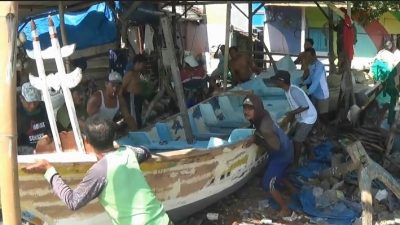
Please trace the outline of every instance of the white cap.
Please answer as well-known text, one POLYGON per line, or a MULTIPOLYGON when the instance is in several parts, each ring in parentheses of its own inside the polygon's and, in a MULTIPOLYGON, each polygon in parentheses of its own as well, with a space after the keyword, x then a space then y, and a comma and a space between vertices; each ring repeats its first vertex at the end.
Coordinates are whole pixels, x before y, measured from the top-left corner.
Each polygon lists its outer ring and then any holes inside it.
POLYGON ((41 93, 39 90, 32 86, 30 82, 27 82, 22 85, 22 91, 21 89, 22 95, 27 102, 32 102, 41 101, 41 93))
POLYGON ((195 67, 199 66, 198 62, 196 60, 192 55, 189 55, 185 57, 184 60, 188 65, 189 63, 189 66, 194 67, 195 67))
POLYGON ((111 71, 108 77, 108 80, 111 82, 117 82, 122 83, 122 77, 119 73, 115 71, 111 71))

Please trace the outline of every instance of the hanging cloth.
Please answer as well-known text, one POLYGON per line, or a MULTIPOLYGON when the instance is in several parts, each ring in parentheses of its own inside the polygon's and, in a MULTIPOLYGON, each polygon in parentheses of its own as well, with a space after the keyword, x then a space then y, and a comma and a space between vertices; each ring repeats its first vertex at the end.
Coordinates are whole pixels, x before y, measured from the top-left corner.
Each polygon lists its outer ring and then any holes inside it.
POLYGON ((353 46, 354 42, 354 31, 350 17, 346 14, 343 23, 343 44, 344 50, 350 61, 351 62, 353 58, 354 54, 354 50, 353 46))

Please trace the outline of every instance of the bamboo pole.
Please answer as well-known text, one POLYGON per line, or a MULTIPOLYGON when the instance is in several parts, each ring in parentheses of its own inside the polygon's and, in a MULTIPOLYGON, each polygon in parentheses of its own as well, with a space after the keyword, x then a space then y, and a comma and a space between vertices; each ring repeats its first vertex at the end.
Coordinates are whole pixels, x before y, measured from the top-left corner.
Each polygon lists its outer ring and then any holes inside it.
POLYGON ((224 64, 223 83, 223 90, 225 91, 227 87, 227 78, 228 70, 229 52, 230 33, 231 17, 231 3, 229 0, 227 3, 226 19, 226 23, 225 42, 224 60, 224 64))
POLYGON ((252 2, 249 2, 248 5, 248 26, 249 42, 249 49, 251 59, 253 56, 253 38, 252 34, 253 32, 252 27, 253 23, 252 19, 253 17, 252 6, 252 2))
POLYGON ((184 96, 183 87, 181 82, 179 69, 177 61, 171 29, 171 24, 168 17, 161 17, 161 23, 164 37, 169 58, 170 58, 170 64, 174 86, 175 91, 178 98, 178 104, 186 137, 186 139, 189 144, 194 142, 194 138, 190 124, 190 122, 184 96))
POLYGON ((2 111, 0 131, 0 190, 3 219, 4 224, 9 225, 14 225, 21 224, 21 213, 19 197, 18 172, 17 167, 17 140, 16 117, 16 72, 15 68, 16 52, 16 39, 18 11, 17 6, 17 2, 13 1, 0 2, 0 28, 3 32, 0 36, 0 45, 2 46, 0 66, 0 90, 1 94, 0 103, 0 107, 2 111))
MULTIPOLYGON (((62 1, 59 1, 58 7, 59 11, 60 25, 61 36, 63 44, 63 46, 64 46, 68 45, 68 41, 65 28, 64 11, 64 6, 62 1)), ((66 71, 67 73, 71 72, 70 61, 69 57, 66 57, 66 71)))

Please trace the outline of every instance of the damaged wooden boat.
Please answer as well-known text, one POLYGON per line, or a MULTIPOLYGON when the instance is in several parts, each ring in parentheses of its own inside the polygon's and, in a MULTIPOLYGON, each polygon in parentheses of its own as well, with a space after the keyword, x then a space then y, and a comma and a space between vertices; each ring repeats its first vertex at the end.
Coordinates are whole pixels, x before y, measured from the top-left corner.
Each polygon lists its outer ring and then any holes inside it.
MULTIPOLYGON (((248 122, 244 120, 242 109, 243 94, 227 93, 207 100, 193 107, 188 110, 192 129, 197 141, 191 144, 187 144, 180 114, 175 115, 143 131, 132 132, 116 141, 119 145, 142 145, 147 147, 153 152, 153 158, 141 164, 141 168, 146 178, 159 200, 161 200, 170 217, 175 221, 186 217, 200 210, 235 191, 248 181, 258 169, 265 164, 267 156, 266 152, 254 145, 247 148, 242 145, 255 130, 247 128, 248 122)), ((38 159, 47 159, 53 164, 68 184, 74 187, 79 183, 87 171, 96 161, 95 155, 75 151, 76 147, 74 141, 67 142, 67 134, 73 140, 73 133, 60 135, 64 152, 18 156, 19 177, 21 202, 24 219, 34 224, 111 224, 110 220, 97 200, 93 201, 85 207, 75 212, 71 212, 53 193, 47 182, 42 175, 23 173, 22 168, 38 159)), ((275 117, 281 117, 286 111, 287 103, 283 96, 271 96, 271 101, 264 98, 264 102, 275 117)))
MULTIPOLYGON (((255 129, 245 128, 250 125, 244 118, 242 110, 242 102, 248 90, 262 97, 265 108, 269 110, 273 119, 278 122, 290 108, 282 89, 274 87, 268 87, 262 80, 260 76, 219 95, 206 100, 188 109, 189 120, 195 140, 192 144, 187 143, 181 115, 177 114, 142 131, 133 132, 115 141, 120 145, 147 146, 151 151, 154 157, 141 164, 141 168, 149 184, 173 221, 178 221, 204 208, 237 190, 243 185, 261 168, 265 165, 267 153, 253 144, 247 148, 243 145, 255 129)), ((42 175, 24 173, 23 168, 39 159, 45 159, 53 164, 66 182, 73 188, 81 181, 87 171, 97 160, 95 156, 89 152, 78 151, 73 132, 59 134, 63 152, 56 152, 54 146, 50 149, 43 149, 43 145, 38 144, 36 152, 53 151, 49 154, 18 155, 18 164, 20 196, 23 219, 33 224, 78 224, 111 224, 111 220, 96 199, 83 208, 75 212, 70 211, 58 197, 53 194, 49 185, 42 175)))

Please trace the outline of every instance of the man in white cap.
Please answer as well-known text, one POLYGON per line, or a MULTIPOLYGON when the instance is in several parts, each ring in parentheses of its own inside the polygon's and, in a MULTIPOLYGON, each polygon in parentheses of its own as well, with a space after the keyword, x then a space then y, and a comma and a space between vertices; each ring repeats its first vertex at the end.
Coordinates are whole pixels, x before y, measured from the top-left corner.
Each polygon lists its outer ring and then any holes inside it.
POLYGON ((118 96, 119 90, 121 86, 122 82, 122 78, 120 74, 115 71, 111 71, 108 76, 108 80, 105 83, 105 88, 94 93, 89 98, 87 106, 87 110, 88 116, 98 115, 100 118, 107 119, 112 121, 117 113, 120 109, 120 104, 118 96))
POLYGON ((44 104, 41 101, 41 95, 40 91, 35 88, 28 82, 22 85, 21 95, 19 95, 19 99, 17 109, 17 122, 18 144, 18 154, 32 154, 34 150, 39 139, 44 138, 51 140, 48 135, 51 135, 51 130, 46 111, 44 104))

